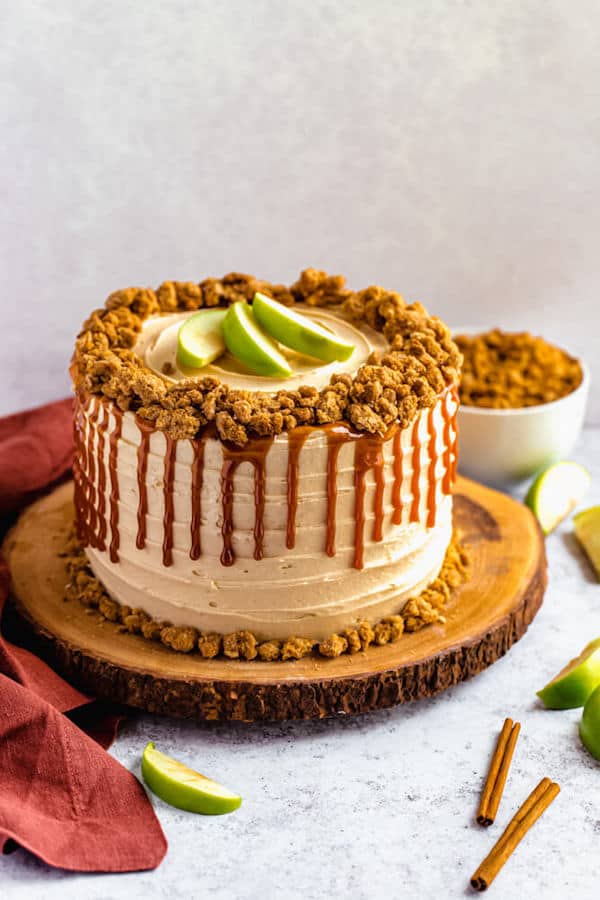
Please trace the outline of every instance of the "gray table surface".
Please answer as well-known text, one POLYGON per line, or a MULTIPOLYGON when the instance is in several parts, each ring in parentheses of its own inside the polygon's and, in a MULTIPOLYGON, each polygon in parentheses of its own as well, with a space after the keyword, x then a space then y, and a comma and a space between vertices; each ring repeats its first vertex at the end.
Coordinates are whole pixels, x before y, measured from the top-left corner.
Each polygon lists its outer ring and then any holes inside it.
MULTIPOLYGON (((142 747, 153 738, 159 747, 240 791, 245 801, 239 811, 226 817, 200 817, 170 808, 156 797, 151 798, 169 841, 168 855, 157 871, 137 874, 88 876, 52 870, 22 850, 0 860, 0 895, 6 900, 16 897, 110 899, 183 898, 208 895, 215 898, 295 897, 426 898, 458 897, 470 894, 469 877, 517 807, 544 774, 558 780, 563 790, 556 801, 525 839, 490 889, 495 897, 587 898, 598 897, 598 851, 600 839, 600 766, 583 750, 576 732, 580 711, 548 712, 536 700, 535 691, 590 639, 600 633, 600 586, 574 540, 568 523, 547 539, 550 581, 544 605, 527 635, 499 662, 469 683, 465 683, 431 700, 357 718, 252 726, 218 724, 205 727, 141 714, 126 722, 111 753, 138 776, 142 747), (474 815, 494 738, 507 714, 522 722, 522 731, 496 825, 486 831, 474 824, 474 815)), ((595 479, 586 503, 600 503, 600 429, 587 429, 574 456, 589 467, 595 479)))

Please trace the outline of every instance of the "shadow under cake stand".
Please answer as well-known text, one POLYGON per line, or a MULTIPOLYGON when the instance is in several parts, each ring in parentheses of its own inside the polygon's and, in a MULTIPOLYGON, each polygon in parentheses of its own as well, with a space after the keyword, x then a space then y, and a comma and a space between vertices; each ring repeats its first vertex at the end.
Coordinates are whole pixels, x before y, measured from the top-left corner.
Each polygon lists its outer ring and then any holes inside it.
POLYGON ((27 509, 7 536, 3 549, 11 570, 13 584, 9 623, 19 642, 33 649, 69 680, 91 695, 161 714, 207 720, 269 721, 357 714, 431 696, 473 676, 491 665, 522 637, 541 605, 546 584, 546 563, 543 537, 531 511, 511 498, 460 476, 455 491, 454 518, 470 556, 470 581, 453 591, 447 607, 446 621, 403 636, 397 642, 332 659, 310 656, 297 661, 271 662, 208 659, 172 651, 161 644, 119 630, 117 625, 88 612, 82 604, 62 599, 67 578, 63 553, 74 513, 72 483, 65 483, 27 509))

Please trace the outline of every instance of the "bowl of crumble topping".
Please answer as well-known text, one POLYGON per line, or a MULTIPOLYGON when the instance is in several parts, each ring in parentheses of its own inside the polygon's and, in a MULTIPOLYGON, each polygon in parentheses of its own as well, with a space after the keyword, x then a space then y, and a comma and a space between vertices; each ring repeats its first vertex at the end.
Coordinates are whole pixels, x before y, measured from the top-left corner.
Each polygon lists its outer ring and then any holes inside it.
POLYGON ((579 435, 584 421, 591 374, 584 362, 541 337, 525 332, 506 332, 496 328, 485 331, 472 327, 454 328, 453 335, 464 357, 460 387, 459 432, 459 468, 463 474, 496 487, 508 487, 530 477, 543 467, 571 454, 579 435))

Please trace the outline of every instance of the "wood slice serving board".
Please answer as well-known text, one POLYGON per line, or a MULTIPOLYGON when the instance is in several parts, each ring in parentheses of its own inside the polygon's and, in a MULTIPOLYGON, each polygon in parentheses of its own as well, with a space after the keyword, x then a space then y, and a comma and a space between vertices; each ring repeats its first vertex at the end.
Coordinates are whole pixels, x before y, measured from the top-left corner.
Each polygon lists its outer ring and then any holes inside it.
POLYGON ((79 603, 62 600, 66 574, 61 554, 73 517, 72 483, 63 485, 27 509, 5 541, 4 550, 13 576, 13 599, 22 638, 63 675, 93 695, 157 713, 206 720, 256 721, 319 718, 338 714, 351 715, 431 696, 479 673, 498 659, 523 635, 541 605, 546 582, 546 565, 543 538, 531 511, 507 496, 460 477, 455 492, 455 522, 471 555, 471 580, 454 592, 448 604, 446 624, 429 626, 392 644, 333 659, 307 657, 298 661, 264 663, 221 659, 213 660, 177 653, 137 635, 120 632, 116 625, 89 613, 79 603))

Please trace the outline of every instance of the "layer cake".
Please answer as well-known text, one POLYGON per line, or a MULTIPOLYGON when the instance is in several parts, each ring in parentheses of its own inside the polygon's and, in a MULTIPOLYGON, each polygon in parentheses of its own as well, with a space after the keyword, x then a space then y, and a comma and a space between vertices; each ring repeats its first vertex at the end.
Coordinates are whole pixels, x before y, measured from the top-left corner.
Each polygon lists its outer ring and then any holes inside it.
POLYGON ((379 288, 350 292, 341 279, 308 269, 290 289, 237 275, 195 284, 167 282, 156 291, 135 288, 115 293, 86 323, 78 339, 72 368, 75 390, 75 496, 77 535, 93 575, 118 608, 120 621, 141 618, 186 636, 185 649, 202 649, 202 638, 239 636, 250 636, 253 649, 245 658, 276 659, 290 639, 305 649, 332 646, 343 652, 369 642, 352 640, 352 634, 368 635, 383 623, 396 623, 394 637, 402 632, 411 603, 415 628, 420 624, 418 599, 424 593, 432 612, 421 624, 444 619, 426 592, 438 583, 452 537, 452 495, 457 459, 456 411, 460 355, 445 325, 417 304, 406 304, 399 295, 379 288), (177 364, 176 337, 181 323, 197 309, 251 300, 257 290, 297 310, 355 347, 346 362, 324 363, 287 351, 293 375, 284 379, 253 375, 228 354, 194 374, 177 364))

